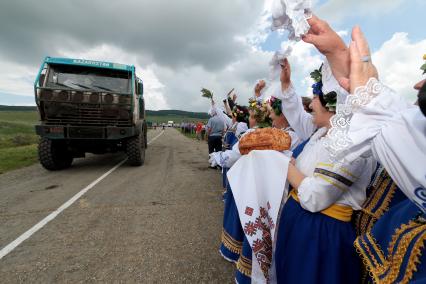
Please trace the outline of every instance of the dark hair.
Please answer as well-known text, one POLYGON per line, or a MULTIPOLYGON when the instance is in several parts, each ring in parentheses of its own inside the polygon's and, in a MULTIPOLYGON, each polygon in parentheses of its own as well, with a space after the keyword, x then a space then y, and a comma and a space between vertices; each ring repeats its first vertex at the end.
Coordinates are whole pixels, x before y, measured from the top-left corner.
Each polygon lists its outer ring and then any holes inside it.
POLYGON ((237 104, 235 104, 232 110, 232 115, 236 118, 237 122, 244 122, 248 124, 248 120, 249 116, 248 108, 244 106, 241 106, 237 104))
POLYGON ((269 101, 269 105, 270 105, 275 114, 275 115, 280 116, 282 113, 282 101, 279 99, 273 96, 272 96, 269 101))
POLYGON ((418 96, 418 104, 420 108, 420 109, 424 116, 426 116, 426 84, 425 82, 419 91, 418 96))
POLYGON ((302 103, 304 107, 305 110, 309 113, 313 112, 312 111, 309 107, 310 103, 311 105, 312 99, 308 97, 302 97, 302 103))

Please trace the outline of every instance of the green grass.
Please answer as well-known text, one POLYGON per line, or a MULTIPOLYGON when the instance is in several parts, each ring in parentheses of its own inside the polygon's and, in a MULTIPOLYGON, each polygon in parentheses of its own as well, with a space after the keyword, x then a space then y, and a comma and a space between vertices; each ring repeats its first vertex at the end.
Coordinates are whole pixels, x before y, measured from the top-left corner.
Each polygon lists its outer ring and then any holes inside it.
POLYGON ((28 166, 36 162, 37 162, 37 143, 39 138, 35 133, 34 125, 38 122, 38 116, 37 112, 31 111, 0 111, 0 174, 12 170, 28 166))
POLYGON ((2 149, 20 146, 24 146, 34 144, 36 144, 38 140, 38 137, 35 133, 34 125, 36 124, 38 119, 38 114, 35 112, 18 111, 14 112, 0 112, 0 150, 2 149))
POLYGON ((22 146, 18 147, 4 148, 0 149, 0 174, 13 170, 28 166, 33 164, 38 161, 37 154, 37 145, 33 144, 33 145, 22 146))

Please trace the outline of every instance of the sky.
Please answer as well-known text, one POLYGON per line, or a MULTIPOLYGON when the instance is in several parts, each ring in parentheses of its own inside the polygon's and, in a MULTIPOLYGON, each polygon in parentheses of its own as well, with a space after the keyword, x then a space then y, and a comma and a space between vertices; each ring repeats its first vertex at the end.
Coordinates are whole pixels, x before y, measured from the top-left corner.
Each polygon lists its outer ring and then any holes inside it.
MULTIPOLYGON (((209 107, 209 101, 201 97, 200 88, 207 88, 213 91, 215 97, 222 99, 230 89, 235 88, 239 103, 244 105, 252 94, 256 80, 269 77, 269 63, 275 51, 288 44, 286 34, 270 31, 270 8, 272 0, 209 0, 181 0, 177 1, 155 0, 123 0, 119 1, 87 0, 60 1, 56 0, 33 1, 29 0, 5 0, 0 2, 0 105, 35 105, 33 83, 44 56, 78 58, 136 65, 137 74, 143 79, 147 110, 175 109, 206 112, 209 107)), ((359 25, 369 41, 373 62, 379 70, 379 79, 413 102, 417 94, 412 86, 423 77, 420 70, 426 50, 426 31, 422 22, 426 8, 426 0, 313 0, 313 12, 330 24, 349 45, 352 26, 359 25)), ((300 95, 311 95, 309 73, 321 64, 322 57, 312 46, 303 42, 297 42, 290 58, 293 84, 300 95)))

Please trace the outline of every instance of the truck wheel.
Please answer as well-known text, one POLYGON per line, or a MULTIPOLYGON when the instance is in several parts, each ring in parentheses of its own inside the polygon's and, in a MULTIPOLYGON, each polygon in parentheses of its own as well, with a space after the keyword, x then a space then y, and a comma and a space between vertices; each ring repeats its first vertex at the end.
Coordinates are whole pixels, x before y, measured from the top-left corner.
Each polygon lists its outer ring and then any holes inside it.
POLYGON ((146 150, 148 147, 147 137, 147 133, 148 129, 146 124, 145 123, 144 132, 144 145, 146 150))
POLYGON ((38 147, 38 152, 39 160, 41 164, 45 169, 53 171, 67 168, 71 166, 73 160, 73 156, 67 151, 66 146, 62 141, 56 141, 45 138, 41 138, 38 147))
POLYGON ((131 138, 127 140, 126 151, 126 153, 128 157, 129 164, 132 166, 139 166, 143 165, 145 158, 145 147, 144 137, 142 133, 138 134, 140 135, 131 138))

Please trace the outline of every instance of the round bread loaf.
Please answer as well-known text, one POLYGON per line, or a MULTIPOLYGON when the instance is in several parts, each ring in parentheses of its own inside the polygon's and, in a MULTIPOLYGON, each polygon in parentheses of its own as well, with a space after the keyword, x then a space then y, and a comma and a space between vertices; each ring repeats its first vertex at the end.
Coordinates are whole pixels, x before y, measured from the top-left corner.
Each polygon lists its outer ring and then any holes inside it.
POLYGON ((282 130, 274 128, 259 128, 254 131, 247 134, 243 136, 239 142, 239 149, 241 154, 244 155, 248 154, 251 150, 271 150, 282 151, 289 150, 291 145, 291 139, 290 135, 286 132, 282 130))

